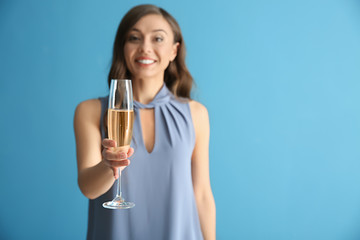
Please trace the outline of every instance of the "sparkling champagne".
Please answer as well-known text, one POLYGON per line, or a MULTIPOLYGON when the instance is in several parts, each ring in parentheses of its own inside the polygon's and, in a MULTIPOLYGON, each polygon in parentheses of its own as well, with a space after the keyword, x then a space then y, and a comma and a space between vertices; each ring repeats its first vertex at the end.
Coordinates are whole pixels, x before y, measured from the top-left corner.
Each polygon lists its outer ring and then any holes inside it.
POLYGON ((118 148, 125 147, 123 146, 129 147, 131 142, 132 137, 134 117, 134 113, 133 110, 124 110, 112 109, 108 109, 108 135, 109 139, 115 140, 118 148))

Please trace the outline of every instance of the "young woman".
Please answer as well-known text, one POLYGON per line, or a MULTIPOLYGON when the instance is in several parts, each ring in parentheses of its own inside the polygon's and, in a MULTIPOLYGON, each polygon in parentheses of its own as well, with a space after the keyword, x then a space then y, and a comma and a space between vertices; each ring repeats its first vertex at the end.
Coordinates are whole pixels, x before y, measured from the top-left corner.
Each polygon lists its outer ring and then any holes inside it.
POLYGON ((132 79, 133 89, 135 118, 131 148, 128 152, 114 152, 115 142, 106 138, 106 121, 107 97, 85 101, 79 104, 75 112, 74 125, 76 139, 78 170, 78 183, 82 193, 89 199, 89 215, 87 239, 148 239, 152 240, 167 239, 175 240, 208 239, 215 239, 215 205, 209 180, 209 122, 207 110, 203 105, 189 98, 193 80, 185 64, 185 47, 180 29, 175 19, 164 10, 152 5, 140 5, 131 9, 124 17, 119 26, 114 44, 112 65, 107 79, 132 79), (122 183, 125 199, 133 201, 137 206, 127 210, 109 210, 102 207, 102 203, 115 197, 117 172, 119 166, 122 172, 122 183))

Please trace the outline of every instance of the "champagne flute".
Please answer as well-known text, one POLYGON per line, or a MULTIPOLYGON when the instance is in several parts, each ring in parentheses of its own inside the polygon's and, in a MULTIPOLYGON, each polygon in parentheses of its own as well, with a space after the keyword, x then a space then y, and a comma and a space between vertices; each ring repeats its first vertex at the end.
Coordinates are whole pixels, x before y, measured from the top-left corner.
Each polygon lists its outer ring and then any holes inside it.
MULTIPOLYGON (((109 97, 108 110, 108 135, 109 139, 115 140, 117 145, 114 151, 123 151, 127 152, 129 150, 132 137, 133 125, 134 117, 133 106, 132 85, 131 80, 122 80, 112 79, 111 81, 109 97)), ((117 184, 117 193, 115 198, 111 201, 103 203, 103 208, 114 209, 126 209, 134 207, 136 205, 132 202, 126 202, 122 196, 121 187, 121 171, 119 166, 118 170, 119 172, 119 176, 117 184)))

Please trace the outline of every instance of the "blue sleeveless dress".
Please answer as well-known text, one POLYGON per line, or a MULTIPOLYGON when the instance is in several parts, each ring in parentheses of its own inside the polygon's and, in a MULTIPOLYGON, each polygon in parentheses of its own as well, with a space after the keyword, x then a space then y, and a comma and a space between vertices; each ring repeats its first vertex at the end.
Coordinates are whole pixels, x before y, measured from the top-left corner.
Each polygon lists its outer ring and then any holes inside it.
MULTIPOLYGON (((134 202, 136 207, 125 210, 110 210, 102 207, 103 202, 113 199, 116 194, 117 181, 109 191, 96 199, 89 201, 89 210, 87 240, 105 240, 109 239, 130 240, 193 240, 203 239, 193 189, 191 171, 191 158, 195 143, 195 134, 188 102, 180 100, 172 95, 165 84, 150 104, 145 105, 134 101, 135 120, 134 122, 133 137, 131 145, 135 150, 131 163, 122 173, 122 192, 125 200, 134 202), (140 108, 154 108, 155 120, 155 141, 153 150, 150 154, 145 147, 142 134, 139 112, 140 108)), ((100 98, 102 106, 102 117, 107 108, 108 98, 100 98)), ((105 137, 103 124, 101 124, 102 137, 105 137)))

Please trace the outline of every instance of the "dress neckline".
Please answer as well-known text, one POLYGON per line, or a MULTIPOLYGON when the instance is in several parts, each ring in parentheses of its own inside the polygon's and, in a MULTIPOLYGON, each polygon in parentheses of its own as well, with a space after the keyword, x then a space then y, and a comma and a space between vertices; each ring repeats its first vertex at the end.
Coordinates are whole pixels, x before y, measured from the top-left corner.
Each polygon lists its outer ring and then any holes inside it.
POLYGON ((134 108, 140 109, 144 109, 155 108, 155 107, 166 103, 169 102, 172 94, 166 86, 165 82, 160 90, 151 102, 147 104, 144 104, 134 100, 133 102, 134 108))

